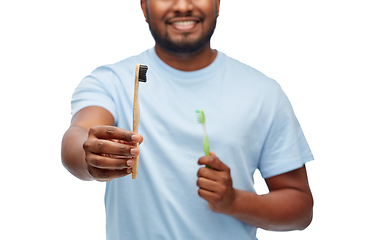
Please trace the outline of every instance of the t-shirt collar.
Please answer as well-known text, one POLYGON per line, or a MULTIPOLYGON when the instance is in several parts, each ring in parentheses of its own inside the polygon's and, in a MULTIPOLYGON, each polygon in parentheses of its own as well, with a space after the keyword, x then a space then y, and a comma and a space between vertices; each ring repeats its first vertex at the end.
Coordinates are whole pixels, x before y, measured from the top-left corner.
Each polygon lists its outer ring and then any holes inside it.
POLYGON ((215 59, 211 64, 204 68, 199 70, 193 71, 182 71, 174 68, 170 66, 161 60, 156 53, 154 47, 148 50, 148 52, 149 56, 154 63, 155 64, 166 73, 172 76, 169 76, 174 79, 181 79, 179 80, 185 79, 185 81, 193 80, 197 80, 201 79, 206 78, 214 74, 219 70, 222 65, 224 58, 224 54, 219 51, 217 51, 217 55, 215 59))

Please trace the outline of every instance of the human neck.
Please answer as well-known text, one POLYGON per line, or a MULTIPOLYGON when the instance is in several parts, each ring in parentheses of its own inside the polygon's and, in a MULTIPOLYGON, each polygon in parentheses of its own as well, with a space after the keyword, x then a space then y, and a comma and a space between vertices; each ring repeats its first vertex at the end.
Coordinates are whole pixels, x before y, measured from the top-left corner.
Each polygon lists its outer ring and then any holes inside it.
POLYGON ((209 44, 201 50, 193 53, 174 53, 167 51, 156 44, 155 49, 156 53, 161 60, 170 66, 176 69, 183 71, 193 71, 201 69, 206 67, 212 63, 215 59, 217 54, 216 50, 210 48, 210 44, 209 44))

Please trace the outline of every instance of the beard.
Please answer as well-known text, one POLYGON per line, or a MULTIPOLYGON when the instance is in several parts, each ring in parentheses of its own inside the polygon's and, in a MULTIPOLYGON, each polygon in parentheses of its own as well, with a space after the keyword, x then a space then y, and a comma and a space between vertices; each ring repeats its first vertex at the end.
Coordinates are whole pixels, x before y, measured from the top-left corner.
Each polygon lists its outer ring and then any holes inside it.
POLYGON ((169 37, 168 33, 164 34, 161 34, 157 29, 156 31, 155 27, 150 24, 150 21, 148 21, 149 28, 152 35, 156 43, 157 44, 162 48, 170 52, 177 53, 193 53, 198 51, 208 44, 214 32, 216 25, 216 17, 213 22, 212 27, 204 34, 198 39, 194 41, 188 39, 188 34, 184 35, 183 39, 179 41, 174 41, 169 37))

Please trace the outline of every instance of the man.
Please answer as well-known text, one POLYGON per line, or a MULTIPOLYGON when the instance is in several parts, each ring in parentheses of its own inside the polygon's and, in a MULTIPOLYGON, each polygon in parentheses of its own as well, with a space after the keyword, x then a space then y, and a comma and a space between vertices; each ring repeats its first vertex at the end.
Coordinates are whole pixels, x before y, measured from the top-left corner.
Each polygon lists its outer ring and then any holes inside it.
POLYGON ((289 102, 279 85, 259 72, 211 48, 210 39, 215 28, 220 6, 220 0, 141 0, 142 9, 156 43, 155 47, 118 63, 98 68, 81 82, 75 91, 72 101, 72 122, 63 139, 62 158, 64 166, 74 175, 83 180, 107 181, 105 196, 107 239, 256 239, 256 229, 261 228, 269 230, 301 230, 307 227, 312 219, 313 199, 309 188, 305 166, 313 157, 289 102), (136 63, 149 65, 147 84, 140 84, 139 96, 141 109, 140 134, 131 133, 134 72, 136 63), (203 134, 200 124, 196 122, 195 113, 196 109, 204 109, 211 150, 210 156, 203 156, 202 144, 203 134), (253 173, 259 169, 269 188, 269 194, 256 195, 253 185, 253 173), (132 157, 140 155, 139 173, 136 180, 129 178, 134 161, 132 157), (139 150, 133 145, 137 143, 142 144, 139 150))

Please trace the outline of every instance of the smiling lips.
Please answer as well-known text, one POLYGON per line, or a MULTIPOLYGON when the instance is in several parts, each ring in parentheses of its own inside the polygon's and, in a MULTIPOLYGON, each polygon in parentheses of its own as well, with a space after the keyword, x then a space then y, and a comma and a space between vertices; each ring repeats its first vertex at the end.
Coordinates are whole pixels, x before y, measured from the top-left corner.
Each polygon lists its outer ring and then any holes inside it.
POLYGON ((200 20, 196 18, 172 18, 172 19, 168 21, 168 25, 169 24, 175 28, 176 30, 183 31, 191 30, 191 29, 195 28, 195 27, 200 20))

